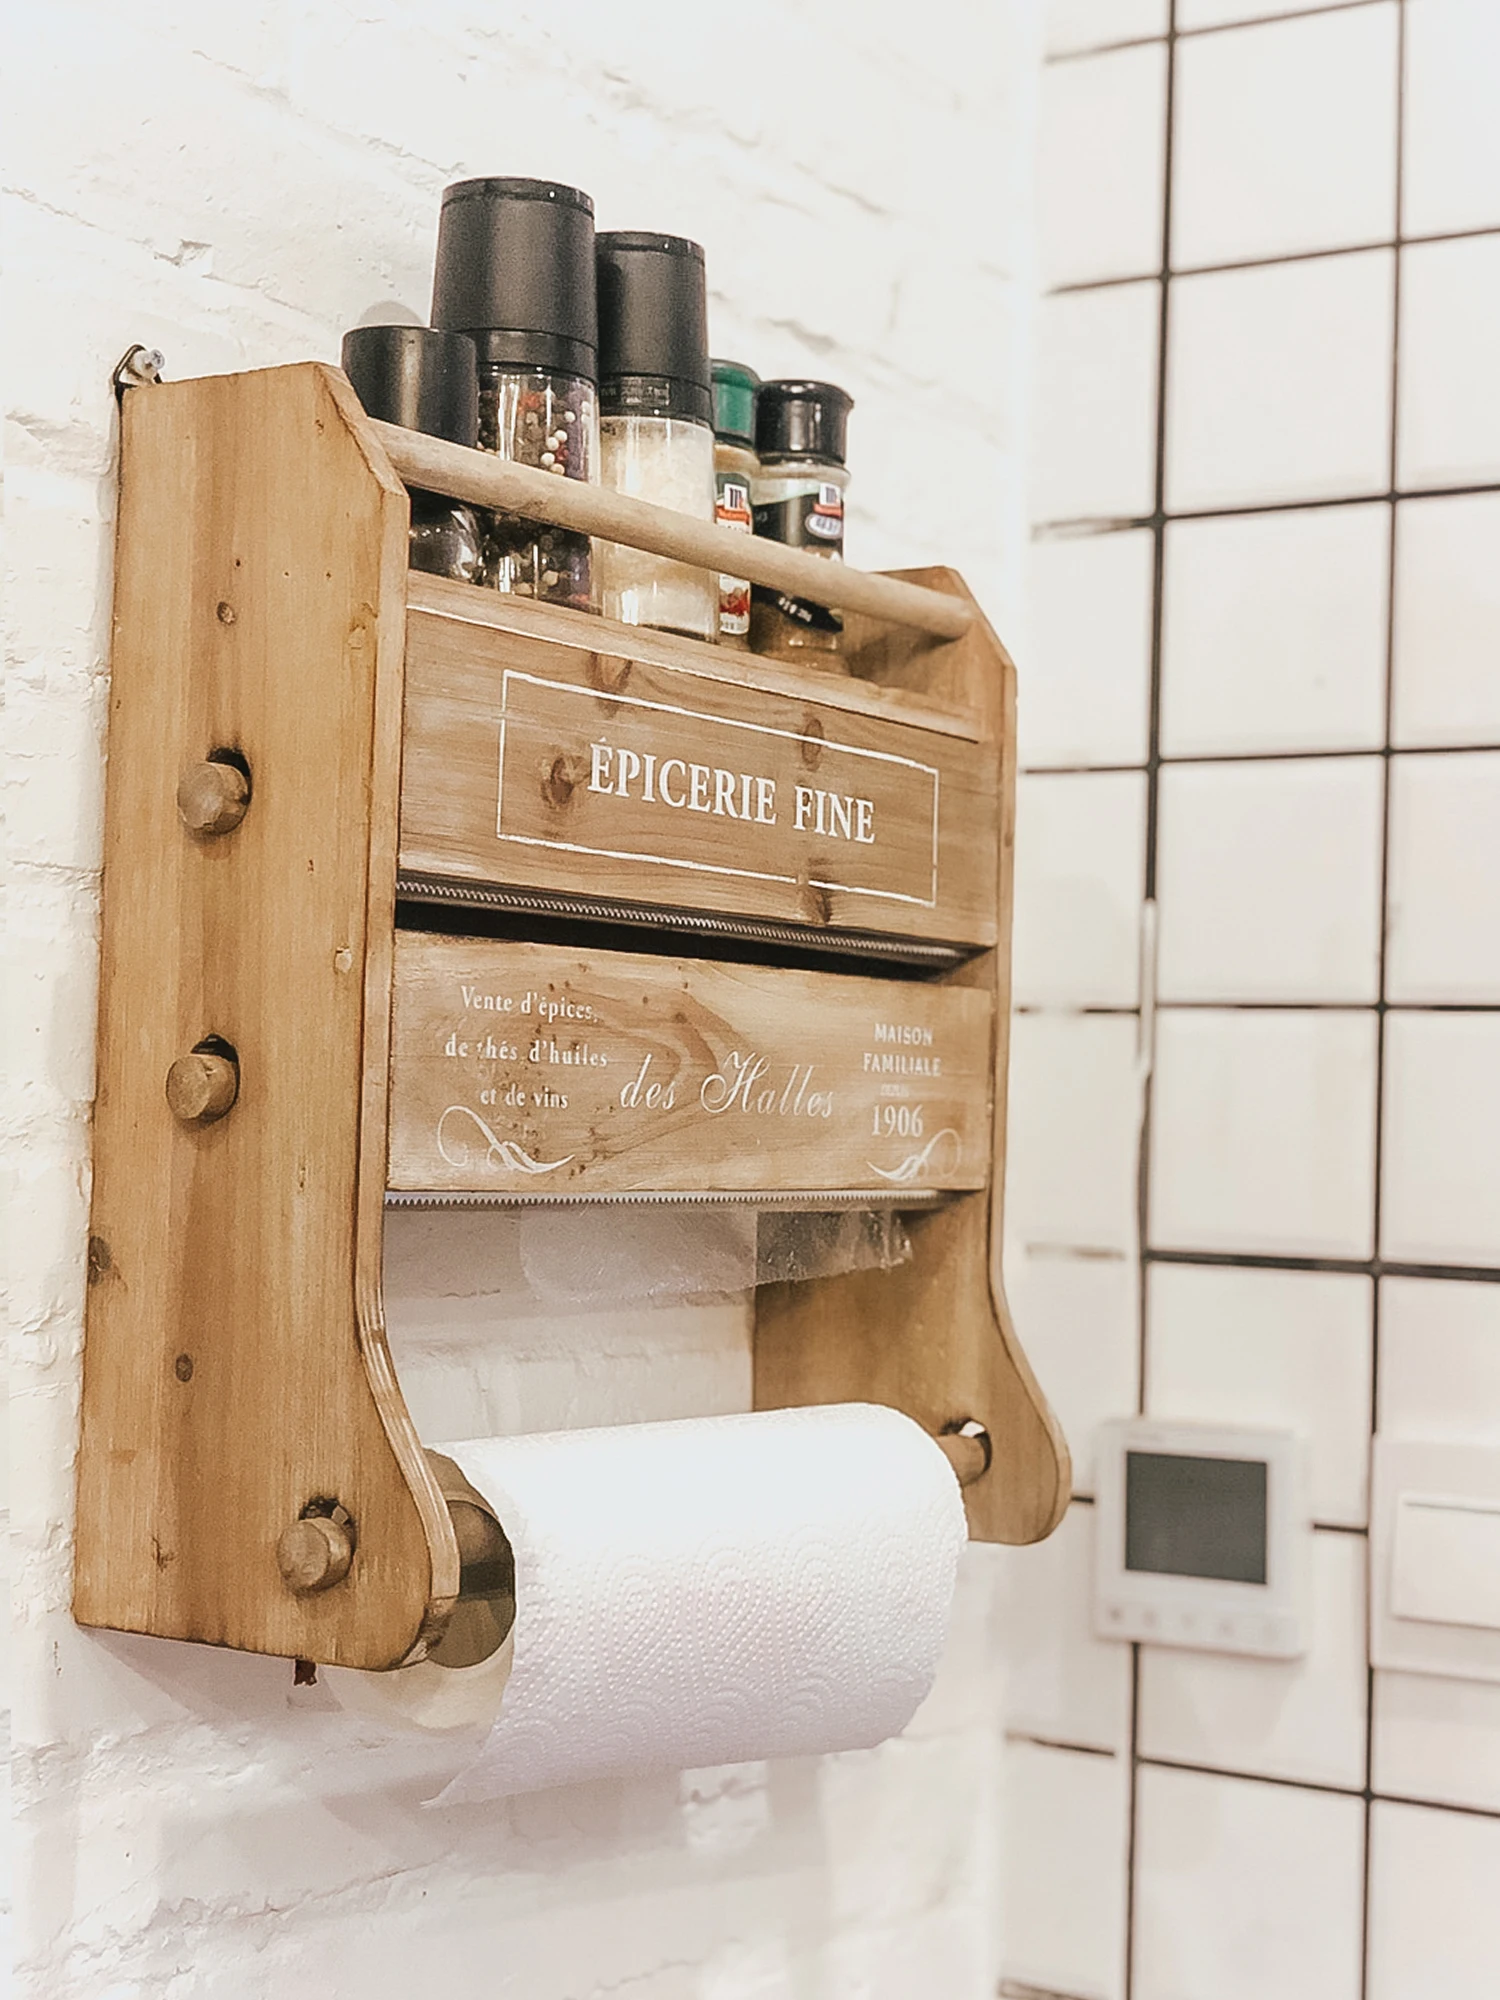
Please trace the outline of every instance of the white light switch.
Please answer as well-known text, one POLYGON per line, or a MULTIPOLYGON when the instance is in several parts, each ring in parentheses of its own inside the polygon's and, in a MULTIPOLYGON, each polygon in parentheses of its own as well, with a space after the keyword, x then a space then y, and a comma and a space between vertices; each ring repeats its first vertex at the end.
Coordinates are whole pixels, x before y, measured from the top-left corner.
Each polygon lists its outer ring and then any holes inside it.
POLYGON ((1399 1618, 1500 1630, 1500 1504, 1402 1491, 1397 1499, 1390 1609, 1399 1618))
POLYGON ((1371 1516, 1371 1656, 1376 1666, 1432 1675, 1500 1682, 1500 1447, 1375 1438, 1371 1516))

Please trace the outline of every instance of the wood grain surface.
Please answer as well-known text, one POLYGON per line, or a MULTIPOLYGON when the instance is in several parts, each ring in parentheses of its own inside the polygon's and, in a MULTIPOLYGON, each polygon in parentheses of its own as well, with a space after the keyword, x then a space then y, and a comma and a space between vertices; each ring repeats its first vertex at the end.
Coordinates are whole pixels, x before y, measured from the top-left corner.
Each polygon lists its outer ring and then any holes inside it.
MULTIPOLYGON (((935 1212, 908 1217, 913 1258, 890 1272, 855 1272, 810 1285, 764 1286, 757 1295, 754 1371, 756 1407, 768 1408, 865 1398, 898 1406, 935 1433, 973 1419, 989 1432, 993 1458, 989 1470, 963 1490, 972 1538, 1019 1545, 1050 1535, 1066 1509, 1072 1484, 1067 1443, 1028 1362, 1006 1299, 1002 1267, 1015 783, 1015 671, 1008 655, 982 618, 964 639, 937 649, 933 673, 944 696, 969 701, 981 716, 1000 782, 996 946, 946 976, 948 984, 981 990, 993 1000, 993 1170, 986 1192, 958 1197, 935 1212)), ((868 663, 900 685, 922 681, 924 643, 907 632, 892 636, 857 634, 868 663)), ((968 595, 953 571, 914 572, 924 583, 968 595)))
POLYGON ((583 1195, 646 1191, 928 1190, 983 1187, 990 1173, 992 1002, 979 990, 772 968, 403 933, 396 940, 389 1183, 396 1189, 583 1195))
POLYGON ((638 657, 638 634, 575 614, 560 615, 554 638, 414 609, 409 622, 400 863, 404 872, 848 930, 980 946, 995 939, 998 790, 994 751, 974 741, 824 704, 817 675, 796 696, 695 672, 690 641, 686 666, 638 657))
POLYGON ((458 1588, 458 1558, 449 1518, 390 1371, 379 1304, 386 1070, 408 506, 402 489, 364 440, 362 415, 338 372, 311 365, 131 390, 125 398, 110 725, 90 1277, 79 1462, 75 1612, 82 1622, 371 1668, 396 1664, 435 1630, 458 1588), (311 1504, 338 1501, 354 1521, 354 1562, 335 1587, 302 1596, 287 1588, 277 1563, 278 1538, 311 1504), (253 783, 245 817, 224 834, 190 831, 177 810, 179 780, 217 750, 244 757, 253 783), (239 1097, 215 1123, 183 1123, 167 1103, 168 1070, 208 1036, 234 1048, 239 1097))

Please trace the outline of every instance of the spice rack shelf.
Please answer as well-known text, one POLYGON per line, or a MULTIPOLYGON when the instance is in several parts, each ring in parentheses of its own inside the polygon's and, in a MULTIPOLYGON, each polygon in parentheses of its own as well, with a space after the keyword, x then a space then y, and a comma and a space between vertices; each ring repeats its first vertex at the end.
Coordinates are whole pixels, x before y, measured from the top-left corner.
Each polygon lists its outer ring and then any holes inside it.
POLYGON ((94 1172, 75 1592, 81 1622, 366 1668, 448 1657, 491 1585, 474 1498, 418 1440, 389 1357, 380 1295, 386 1203, 748 1202, 764 1208, 901 1207, 913 1252, 898 1268, 761 1288, 756 1297, 756 1406, 873 1399, 903 1408, 946 1443, 978 1539, 1024 1542, 1050 1533, 1068 1500, 1068 1454, 1011 1326, 999 1272, 1014 778, 1014 668, 953 572, 874 577, 369 421, 338 370, 309 365, 131 389, 123 401, 94 1172), (843 606, 845 673, 737 653, 407 571, 408 484, 516 510, 843 606))

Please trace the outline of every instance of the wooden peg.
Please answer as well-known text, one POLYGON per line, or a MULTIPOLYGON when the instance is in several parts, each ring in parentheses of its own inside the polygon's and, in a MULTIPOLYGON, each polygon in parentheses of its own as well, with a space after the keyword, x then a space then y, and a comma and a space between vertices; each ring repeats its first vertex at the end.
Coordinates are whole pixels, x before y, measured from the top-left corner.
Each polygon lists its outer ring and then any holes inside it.
POLYGON ((182 773, 177 790, 177 806, 180 817, 189 831, 206 836, 219 836, 234 830, 245 816, 250 799, 250 780, 236 764, 209 759, 191 765, 182 773))
POLYGON ((340 1582, 350 1570, 354 1549, 353 1538, 348 1525, 336 1518, 316 1514, 296 1520, 283 1530, 277 1544, 277 1561, 284 1583, 293 1591, 302 1595, 325 1590, 340 1582))
POLYGON ((232 1057, 206 1050, 196 1049, 174 1061, 169 1070, 166 1081, 166 1095, 169 1106, 176 1117, 184 1123, 206 1125, 223 1117, 235 1103, 239 1087, 238 1062, 232 1057))

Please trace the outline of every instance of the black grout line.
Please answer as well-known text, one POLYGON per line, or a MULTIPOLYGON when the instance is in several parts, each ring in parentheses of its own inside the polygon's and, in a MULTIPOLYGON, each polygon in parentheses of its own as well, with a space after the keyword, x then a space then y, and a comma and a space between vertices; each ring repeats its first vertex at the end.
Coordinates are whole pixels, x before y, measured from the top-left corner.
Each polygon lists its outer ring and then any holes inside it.
MULTIPOLYGON (((1397 762, 1410 758, 1434 756, 1475 756, 1500 754, 1500 743, 1481 742, 1472 744, 1451 744, 1384 747, 1378 744, 1361 747, 1229 751, 1165 754, 1159 760, 1163 768, 1187 767, 1196 768, 1204 765, 1278 763, 1382 758, 1388 756, 1397 762)), ((1146 764, 1093 764, 1049 765, 1021 765, 1019 775, 1028 778, 1147 774, 1146 764)))
MULTIPOLYGON (((1382 1239, 1384 1150, 1385 1146, 1386 1003, 1388 999, 1390 866, 1395 643, 1396 541, 1398 510, 1394 500, 1389 504, 1386 594, 1386 633, 1379 905, 1378 1016, 1373 1108, 1375 1123, 1372 1169, 1372 1243, 1378 1264, 1382 1239)), ((1375 1675, 1367 1625, 1365 1740, 1363 1750, 1362 1880, 1359 1985, 1360 2000, 1369 2000, 1372 1932, 1371 1873, 1372 1789, 1374 1778, 1375 1675)), ((1398 487, 1401 292, 1404 258, 1398 253, 1394 260, 1389 391, 1388 480, 1393 495, 1398 487)), ((1394 212, 1397 242, 1402 233, 1405 109, 1406 3, 1400 0, 1397 9, 1394 212)), ((1367 1476, 1373 1479, 1373 1443, 1378 1420, 1382 1287, 1376 1283, 1372 1299, 1367 1461, 1367 1476)))
MULTIPOLYGON (((1388 1015, 1487 1017, 1500 1014, 1500 1002, 1390 1002, 1382 999, 1317 1001, 1288 999, 1248 1000, 1156 999, 1154 1006, 1155 1013, 1241 1014, 1246 1013, 1371 1015, 1382 1019, 1388 1015)), ((1016 1004, 1011 1011, 1018 1016, 1061 1019, 1092 1018, 1132 1018, 1141 1014, 1140 1006, 1127 1004, 1034 1002, 1016 1004)))
MULTIPOLYGON (((1236 259, 1209 264, 1172 267, 1171 278, 1202 278, 1386 251, 1393 252, 1427 245, 1500 236, 1500 224, 1405 236, 1400 234, 1352 243, 1236 259)), ((1158 282, 1163 274, 1153 271, 1071 281, 1050 287, 1044 297, 1063 297, 1158 282)))
POLYGON ((1362 1786, 1345 1786, 1323 1781, 1268 1774, 1190 1760, 1140 1754, 1136 1762, 1146 1767, 1298 1790, 1362 1801, 1366 1794, 1362 1786))
POLYGON ((1004 1738, 1006 1742, 1019 1743, 1073 1754, 1113 1760, 1118 1754, 1113 1748, 1046 1736, 1024 1730, 1006 1730, 1004 1738))
MULTIPOLYGON (((1177 0, 1169 0, 1163 115, 1161 238, 1152 518, 1152 583, 1146 781, 1146 814, 1142 925, 1156 894, 1160 786, 1168 387, 1170 351, 1171 261, 1177 49, 1177 0)), ((1143 1252, 1150 1236, 1150 1172, 1154 1086, 1151 1050, 1139 1049, 1144 1068, 1136 1192, 1137 1234, 1137 1412, 1145 1414, 1148 1377, 1148 1271, 1143 1252)), ((1122 2000, 1133 2000, 1135 1982, 1140 1746, 1140 1645, 1130 1643, 1130 1703, 1127 1778, 1127 1828, 1122 2000)), ((1149 1028, 1143 1015, 1140 1033, 1149 1028)))
MULTIPOLYGON (((1385 489, 1302 498, 1245 501, 1213 507, 1168 511, 1164 517, 1167 525, 1183 522, 1223 520, 1360 506, 1488 496, 1500 493, 1500 482, 1492 479, 1462 484, 1401 488, 1392 485, 1385 489)), ((1088 540, 1103 535, 1151 528, 1157 523, 1155 514, 1128 516, 1094 516, 1066 517, 1031 523, 1031 540, 1088 540)))
POLYGON ((1206 36, 1229 33, 1244 28, 1284 25, 1288 22, 1335 13, 1355 12, 1369 6, 1385 4, 1385 0, 1328 0, 1328 4, 1311 6, 1290 15, 1279 13, 1249 16, 1242 20, 1209 24, 1199 28, 1169 28, 1165 35, 1138 36, 1047 54, 1043 60, 1048 67, 1060 65, 1133 48, 1154 46, 1164 41, 1201 39, 1206 36))
POLYGON ((1376 1280, 1386 1278, 1410 1278, 1431 1281, 1500 1284, 1500 1267, 1444 1264, 1409 1260, 1392 1260, 1195 1250, 1153 1246, 1142 1249, 1142 1261, 1153 1264, 1359 1276, 1376 1280))
POLYGON ((1403 1794, 1376 1791, 1371 1794, 1371 1804, 1390 1804, 1430 1811, 1448 1812, 1489 1820, 1500 1820, 1500 1807, 1492 1808, 1410 1796, 1403 1794))
POLYGON ((1500 1808, 1453 1804, 1444 1801, 1370 1790, 1364 1787, 1340 1786, 1323 1781, 1274 1775, 1181 1759, 1143 1755, 1137 1760, 1143 1766, 1246 1783, 1268 1785, 1360 1801, 1368 1808, 1376 1804, 1393 1804, 1431 1811, 1452 1812, 1489 1820, 1500 1820, 1500 1808))

